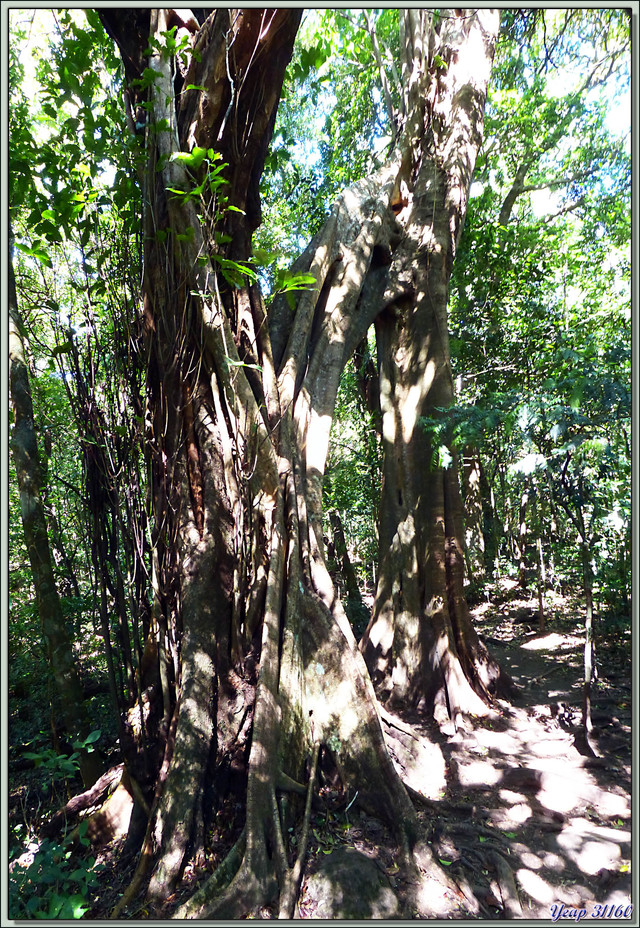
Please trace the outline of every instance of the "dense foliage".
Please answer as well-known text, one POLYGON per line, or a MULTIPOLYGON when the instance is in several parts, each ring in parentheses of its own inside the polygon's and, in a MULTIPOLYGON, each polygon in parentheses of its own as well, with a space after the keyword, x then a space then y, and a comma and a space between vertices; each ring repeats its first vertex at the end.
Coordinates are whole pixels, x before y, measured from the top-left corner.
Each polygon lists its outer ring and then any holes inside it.
MULTIPOLYGON (((484 146, 477 167, 464 234, 457 254, 450 296, 451 366, 457 387, 457 405, 422 425, 439 437, 443 464, 460 467, 467 507, 468 568, 476 592, 490 591, 507 575, 540 590, 586 587, 583 548, 601 634, 630 633, 631 413, 629 113, 620 107, 625 132, 611 122, 611 100, 629 91, 628 13, 612 10, 506 11, 487 110, 484 146), (475 470, 480 482, 480 502, 465 476, 475 470)), ((44 11, 11 13, 9 195, 19 305, 27 348, 49 536, 59 591, 83 682, 102 680, 102 690, 90 696, 99 749, 113 752, 121 715, 134 696, 153 596, 150 429, 145 402, 145 360, 140 321, 140 136, 131 132, 122 103, 122 65, 95 11, 61 10, 48 16, 35 70, 26 67, 44 11)), ((308 13, 289 69, 262 184, 263 222, 254 239, 254 269, 266 291, 305 287, 285 272, 323 221, 340 190, 376 170, 398 130, 390 122, 387 98, 398 108, 400 78, 393 70, 398 10, 308 13), (388 66, 388 84, 381 83, 378 56, 388 66)), ((338 513, 363 598, 347 610, 358 633, 362 632, 376 581, 381 465, 379 422, 366 396, 377 366, 374 332, 343 374, 325 482, 326 540, 333 540, 338 513)), ((22 532, 15 470, 10 463, 9 506, 10 625, 9 636, 10 748, 33 753, 58 785, 73 777, 75 760, 61 766, 49 751, 59 714, 40 634, 22 532)), ((65 874, 66 844, 48 843, 14 876, 18 916, 81 917, 94 880, 92 863, 65 874)), ((34 833, 36 821, 11 838, 17 856, 34 833)), ((343 562, 336 556, 335 573, 340 589, 343 562)))

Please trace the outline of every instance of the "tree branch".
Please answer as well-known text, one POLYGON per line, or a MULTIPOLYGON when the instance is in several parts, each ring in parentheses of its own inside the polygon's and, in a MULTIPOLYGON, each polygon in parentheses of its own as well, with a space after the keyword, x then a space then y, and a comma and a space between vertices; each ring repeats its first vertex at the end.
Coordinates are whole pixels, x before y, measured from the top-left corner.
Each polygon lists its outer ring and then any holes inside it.
POLYGON ((395 126, 395 114, 387 76, 383 61, 381 55, 376 32, 375 22, 370 12, 364 9, 363 13, 367 31, 371 40, 372 47, 379 72, 381 81, 383 96, 388 117, 391 126, 395 126))

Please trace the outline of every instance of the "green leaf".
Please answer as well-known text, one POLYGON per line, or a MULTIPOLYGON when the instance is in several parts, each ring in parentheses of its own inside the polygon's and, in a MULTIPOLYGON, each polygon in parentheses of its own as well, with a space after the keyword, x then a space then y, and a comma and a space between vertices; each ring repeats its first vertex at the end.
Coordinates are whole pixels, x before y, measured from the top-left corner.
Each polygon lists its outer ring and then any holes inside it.
POLYGON ((73 344, 69 341, 65 341, 63 344, 57 345, 52 349, 51 353, 53 357, 72 352, 73 344))
POLYGON ((585 380, 577 380, 574 384, 570 400, 570 406, 574 411, 578 411, 583 396, 585 385, 585 380))
MULTIPOLYGON (((65 903, 65 898, 55 892, 51 897, 49 903, 49 907, 47 915, 43 916, 52 919, 60 917, 61 910, 62 910, 65 903)), ((42 913, 38 913, 35 917, 39 917, 42 913)))
MULTIPOLYGON (((103 732, 99 729, 92 731, 84 740, 84 746, 94 743, 100 739, 102 733, 103 732)), ((126 434, 126 427, 125 432, 126 434)))
POLYGON ((31 247, 26 246, 16 243, 16 249, 29 256, 34 258, 47 267, 52 268, 52 262, 47 252, 43 250, 39 244, 37 244, 31 247))
MULTIPOLYGON (((157 78, 161 76, 161 73, 153 69, 146 67, 144 70, 141 78, 137 78, 132 81, 133 85, 138 87, 143 90, 153 84, 157 78)), ((149 49, 149 53, 153 50, 149 49)))
POLYGON ((193 241, 195 237, 195 231, 192 226, 188 226, 183 233, 177 233, 176 237, 178 241, 193 241))
POLYGON ((234 286, 241 287, 245 285, 245 276, 253 281, 257 280, 257 276, 254 269, 245 264, 232 261, 214 252, 211 257, 219 267, 225 279, 234 286))
POLYGON ((263 248, 255 247, 253 250, 253 260, 259 265, 266 266, 272 263, 276 258, 275 254, 263 248))
POLYGON ((194 170, 198 170, 202 164, 207 154, 207 150, 198 146, 195 146, 190 153, 184 152, 174 152, 171 156, 171 161, 175 161, 180 163, 186 167, 194 170))
POLYGON ((59 910, 58 918, 74 919, 78 919, 82 918, 89 908, 83 895, 75 894, 65 899, 63 907, 59 910))
POLYGON ((295 275, 288 271, 279 272, 276 278, 276 289, 280 292, 296 291, 310 289, 317 285, 317 281, 313 274, 303 273, 295 275))
POLYGON ((227 363, 233 367, 243 367, 250 368, 262 373, 263 369, 260 365, 253 364, 234 360, 226 356, 227 363))

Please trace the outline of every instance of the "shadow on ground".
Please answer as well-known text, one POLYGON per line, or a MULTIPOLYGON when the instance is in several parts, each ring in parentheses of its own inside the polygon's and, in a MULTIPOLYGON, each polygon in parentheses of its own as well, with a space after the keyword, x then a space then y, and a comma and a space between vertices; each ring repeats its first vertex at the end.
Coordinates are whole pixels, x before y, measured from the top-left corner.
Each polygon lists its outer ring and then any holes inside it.
MULTIPOLYGON (((630 671, 627 661, 603 656, 593 702, 594 735, 603 757, 587 757, 580 747, 583 643, 579 602, 560 597, 550 605, 545 632, 537 629, 537 602, 512 589, 494 603, 483 603, 474 610, 474 622, 485 643, 513 677, 520 693, 513 704, 499 703, 495 717, 466 723, 453 737, 443 737, 438 729, 414 717, 403 720, 425 739, 419 744, 404 732, 404 748, 397 740, 390 748, 394 762, 409 785, 426 797, 416 802, 424 832, 444 870, 460 890, 449 902, 448 917, 549 919, 571 909, 584 912, 583 917, 629 917, 631 897, 630 855, 631 729, 630 671)), ((390 905, 389 887, 397 894, 403 917, 435 917, 426 894, 408 894, 399 872, 397 850, 389 833, 362 813, 352 812, 351 816, 326 816, 317 828, 300 908, 301 917, 385 917, 377 913, 379 904, 390 905), (366 909, 350 915, 357 894, 349 860, 342 861, 337 845, 354 847, 373 864, 371 884, 375 898, 362 901, 366 909)))

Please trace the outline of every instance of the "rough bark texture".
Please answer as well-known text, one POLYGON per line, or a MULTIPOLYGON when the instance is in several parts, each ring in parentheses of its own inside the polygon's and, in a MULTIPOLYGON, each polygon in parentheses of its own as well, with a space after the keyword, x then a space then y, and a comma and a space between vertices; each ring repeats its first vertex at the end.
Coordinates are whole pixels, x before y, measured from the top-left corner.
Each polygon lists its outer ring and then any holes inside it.
MULTIPOLYGON (((250 260, 250 236, 260 219, 258 184, 273 126, 283 76, 300 18, 300 10, 214 10, 192 34, 197 55, 183 68, 161 50, 174 11, 151 11, 149 22, 153 49, 148 65, 158 75, 149 90, 149 123, 146 130, 144 315, 147 342, 150 443, 153 470, 155 623, 165 731, 164 753, 137 875, 116 912, 120 913, 151 871, 147 895, 158 905, 175 889, 186 862, 206 841, 207 817, 232 776, 246 793, 244 829, 232 851, 207 883, 177 911, 177 917, 237 918, 280 895, 287 912, 302 863, 291 863, 283 822, 289 794, 306 793, 305 765, 323 748, 349 798, 390 821, 407 853, 416 841, 416 814, 388 754, 370 676, 327 570, 322 532, 322 483, 340 372, 378 316, 380 337, 407 358, 399 366, 399 388, 390 396, 388 386, 394 374, 387 355, 381 382, 387 417, 407 394, 415 414, 426 408, 421 396, 433 380, 429 403, 446 405, 449 397, 446 334, 446 283, 463 213, 472 163, 467 151, 478 146, 494 17, 453 18, 443 49, 454 75, 455 56, 479 51, 463 46, 469 29, 488 61, 481 86, 442 78, 449 109, 438 117, 454 126, 438 134, 439 153, 430 152, 437 135, 428 130, 439 109, 420 105, 427 69, 417 36, 407 37, 415 63, 406 129, 387 167, 341 194, 324 226, 295 266, 314 277, 317 285, 301 293, 294 312, 278 298, 267 316, 258 288, 241 278, 229 283, 230 263, 250 260), (195 145, 221 153, 226 187, 209 188, 206 162, 190 175, 174 155, 195 145), (402 225, 394 215, 410 185, 411 202, 402 225), (417 351, 419 402, 415 402, 410 362, 417 351), (197 199, 175 194, 205 183, 197 199)), ((447 608, 456 610, 469 664, 481 653, 462 605, 457 485, 437 469, 417 493, 404 472, 385 474, 388 484, 405 495, 390 511, 402 517, 384 528, 390 552, 400 548, 410 525, 437 525, 438 538, 413 549, 413 559, 428 554, 429 608, 449 631, 447 608)), ((125 52, 130 80, 145 66, 110 15, 107 25, 125 52)), ((396 567, 406 574, 408 561, 399 556, 385 568, 385 584, 396 567)), ((453 664, 454 633, 450 631, 451 647, 441 657, 453 664)), ((400 440, 396 449, 404 456, 409 442, 400 440)))
POLYGON ((463 591, 463 537, 461 504, 454 456, 446 432, 437 429, 440 411, 453 403, 454 391, 450 364, 447 319, 448 283, 465 215, 471 177, 482 135, 484 106, 498 24, 496 11, 447 11, 435 29, 426 14, 415 11, 405 17, 406 76, 408 120, 404 130, 406 155, 393 198, 401 237, 387 274, 396 292, 378 292, 377 332, 384 453, 383 493, 381 505, 379 582, 373 616, 361 646, 379 691, 392 698, 434 708, 436 718, 443 724, 455 723, 459 713, 486 714, 485 698, 495 688, 501 674, 472 629, 463 591), (420 67, 426 56, 438 54, 443 66, 420 67))

